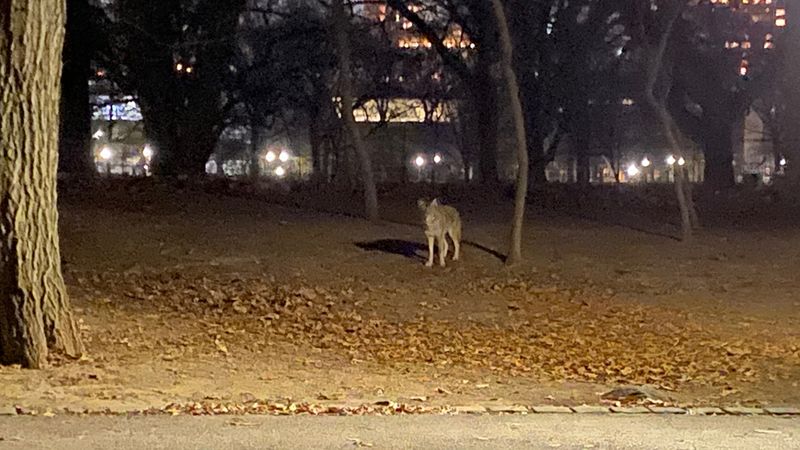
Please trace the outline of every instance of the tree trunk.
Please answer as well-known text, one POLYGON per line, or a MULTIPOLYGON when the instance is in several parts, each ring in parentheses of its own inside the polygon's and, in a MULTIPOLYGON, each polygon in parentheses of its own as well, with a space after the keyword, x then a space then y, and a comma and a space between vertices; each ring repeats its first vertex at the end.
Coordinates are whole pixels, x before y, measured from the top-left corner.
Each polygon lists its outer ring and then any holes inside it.
POLYGON ((72 315, 61 270, 61 261, 57 229, 56 185, 61 57, 64 34, 65 7, 64 0, 0 0, 0 99, 0 150, 3 162, 0 166, 0 363, 18 363, 30 368, 40 368, 46 363, 49 350, 62 352, 75 358, 84 352, 79 331, 72 315))
POLYGON ((547 183, 546 174, 546 167, 548 163, 544 150, 544 144, 545 138, 541 132, 536 129, 536 122, 528 115, 525 122, 527 151, 528 153, 530 187, 542 187, 547 183))
POLYGON ((576 167, 576 183, 582 187, 587 187, 590 183, 590 156, 592 137, 592 133, 590 127, 590 114, 583 114, 574 128, 573 138, 576 167))
POLYGON ((63 55, 62 92, 60 105, 59 144, 59 171, 91 177, 95 171, 92 155, 90 150, 91 120, 92 111, 89 101, 89 76, 91 69, 91 51, 90 6, 88 0, 68 0, 67 12, 66 33, 63 55))
POLYGON ((711 123, 704 132, 704 154, 705 158, 704 177, 704 184, 712 191, 727 189, 735 185, 732 148, 732 136, 733 130, 731 124, 719 122, 720 123, 711 123))
POLYGON ((493 11, 497 22, 502 52, 502 59, 503 71, 507 87, 514 126, 516 141, 516 152, 518 167, 510 246, 505 265, 513 265, 519 263, 522 258, 522 235, 528 185, 528 175, 529 165, 524 116, 519 96, 519 88, 516 75, 513 68, 513 48, 503 5, 501 0, 492 0, 493 11))
POLYGON ((576 156, 576 183, 583 187, 589 186, 590 182, 590 159, 585 150, 579 143, 579 147, 575 150, 578 152, 576 156))
POLYGON ((479 145, 478 152, 478 159, 480 182, 486 184, 495 184, 499 181, 497 164, 498 130, 498 96, 497 89, 488 68, 479 67, 471 90, 473 106, 476 112, 473 117, 476 121, 477 136, 479 145))
POLYGON ((254 123, 251 122, 251 131, 250 136, 251 140, 250 163, 250 176, 253 181, 257 181, 261 174, 260 167, 260 155, 259 151, 260 139, 260 134, 258 126, 254 123))
POLYGON ((174 176, 201 176, 205 174, 205 165, 217 144, 219 136, 208 122, 194 121, 190 124, 182 126, 176 114, 170 114, 164 110, 160 110, 148 108, 144 110, 145 128, 149 140, 154 142, 157 150, 156 159, 157 172, 161 175, 174 176))
MULTIPOLYGON (((666 105, 666 96, 670 91, 669 86, 662 87, 660 96, 656 96, 656 88, 659 78, 664 77, 663 70, 666 51, 674 26, 682 11, 682 7, 674 5, 674 9, 670 14, 665 28, 659 37, 658 46, 650 51, 646 72, 645 96, 648 103, 655 113, 661 124, 675 159, 681 158, 683 152, 677 136, 677 126, 666 105)), ((676 163, 674 172, 675 176, 674 185, 681 218, 681 237, 684 242, 691 241, 693 234, 693 216, 696 217, 696 211, 692 211, 694 207, 683 172, 676 163)), ((666 77, 668 85, 672 82, 670 77, 666 77)), ((699 224, 699 219, 694 223, 699 224)))
POLYGON ((549 162, 541 158, 534 160, 531 158, 529 158, 529 171, 530 183, 531 187, 542 187, 547 185, 546 169, 549 162))
POLYGON ((322 147, 323 143, 320 127, 318 122, 321 118, 318 109, 314 107, 309 110, 309 120, 308 133, 311 152, 312 168, 311 180, 316 184, 320 184, 324 178, 324 151, 322 147))
POLYGON ((349 22, 345 12, 344 0, 333 0, 332 7, 333 26, 340 78, 340 91, 342 118, 351 139, 352 144, 359 160, 364 187, 365 203, 365 214, 367 219, 371 221, 379 221, 379 216, 377 194, 370 156, 363 143, 361 135, 353 116, 353 97, 351 55, 351 51, 349 39, 349 22))

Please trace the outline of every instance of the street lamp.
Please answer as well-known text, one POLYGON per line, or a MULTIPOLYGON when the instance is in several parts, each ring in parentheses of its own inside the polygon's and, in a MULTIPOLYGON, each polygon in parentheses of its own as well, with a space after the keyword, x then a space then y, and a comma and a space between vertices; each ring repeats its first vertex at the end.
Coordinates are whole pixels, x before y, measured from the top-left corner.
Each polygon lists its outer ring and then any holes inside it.
POLYGON ((284 176, 286 172, 284 168, 281 165, 274 170, 275 175, 279 177, 283 177, 284 176))
POLYGON ((787 164, 787 160, 783 157, 779 160, 779 164, 781 167, 785 167, 787 164))
POLYGON ((682 157, 680 157, 677 162, 679 166, 683 166, 685 163, 685 159, 682 157))
POLYGON ((272 151, 268 151, 265 156, 266 161, 270 163, 275 161, 276 157, 275 153, 272 151))
POLYGON ((648 168, 651 164, 651 161, 646 157, 644 157, 641 162, 641 165, 646 168, 647 166, 648 168))
POLYGON ((100 153, 100 157, 105 161, 106 169, 106 174, 110 176, 110 160, 113 156, 113 151, 108 147, 103 147, 100 153))
POLYGON ((288 161, 290 156, 289 153, 284 150, 280 152, 279 157, 278 157, 281 162, 286 162, 288 161))
POLYGON ((153 157, 154 153, 154 152, 150 145, 145 145, 145 146, 142 153, 143 153, 144 158, 148 161, 153 157))
POLYGON ((629 177, 634 177, 640 173, 640 170, 637 168, 635 164, 630 164, 626 171, 626 172, 629 177))
POLYGON ((671 166, 672 165, 674 165, 676 161, 675 157, 673 155, 669 155, 666 159, 666 163, 671 166))
POLYGON ((434 163, 437 164, 438 164, 442 162, 442 158, 439 154, 435 154, 434 159, 434 163))
POLYGON ((415 164, 418 170, 418 177, 417 182, 422 181, 422 177, 421 172, 423 167, 426 163, 425 159, 422 155, 418 155, 414 160, 414 164, 415 164))

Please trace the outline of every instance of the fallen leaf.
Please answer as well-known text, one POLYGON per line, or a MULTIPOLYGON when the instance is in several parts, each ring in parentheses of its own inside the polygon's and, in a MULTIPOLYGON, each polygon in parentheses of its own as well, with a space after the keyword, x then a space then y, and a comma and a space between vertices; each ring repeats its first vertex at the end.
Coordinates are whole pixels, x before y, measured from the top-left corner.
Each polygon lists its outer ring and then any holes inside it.
POLYGON ((219 336, 217 336, 214 342, 216 347, 219 351, 223 353, 228 354, 228 349, 226 345, 221 341, 219 336))
POLYGON ((365 442, 360 439, 356 438, 348 438, 348 442, 349 440, 354 446, 361 447, 373 447, 373 445, 374 444, 365 442))

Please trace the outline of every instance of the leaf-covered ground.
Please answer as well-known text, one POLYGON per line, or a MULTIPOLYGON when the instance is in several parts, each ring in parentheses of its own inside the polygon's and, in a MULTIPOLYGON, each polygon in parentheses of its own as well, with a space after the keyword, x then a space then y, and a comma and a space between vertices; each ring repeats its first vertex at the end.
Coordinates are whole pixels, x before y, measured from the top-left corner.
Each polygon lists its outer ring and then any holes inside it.
POLYGON ((710 230, 692 247, 645 233, 573 219, 532 215, 526 242, 527 263, 512 272, 504 268, 495 253, 503 244, 505 210, 487 211, 465 204, 465 260, 444 269, 422 267, 421 234, 414 226, 413 200, 390 209, 406 219, 375 226, 356 219, 280 208, 259 202, 195 193, 190 199, 135 191, 130 201, 111 194, 101 200, 68 197, 62 212, 62 236, 68 284, 90 353, 80 362, 55 361, 52 368, 38 372, 0 367, 0 401, 42 409, 146 409, 171 403, 269 400, 287 405, 306 402, 337 405, 397 401, 423 408, 481 402, 530 405, 598 403, 602 393, 619 386, 645 386, 667 404, 800 404, 800 316, 794 295, 800 235, 710 230))

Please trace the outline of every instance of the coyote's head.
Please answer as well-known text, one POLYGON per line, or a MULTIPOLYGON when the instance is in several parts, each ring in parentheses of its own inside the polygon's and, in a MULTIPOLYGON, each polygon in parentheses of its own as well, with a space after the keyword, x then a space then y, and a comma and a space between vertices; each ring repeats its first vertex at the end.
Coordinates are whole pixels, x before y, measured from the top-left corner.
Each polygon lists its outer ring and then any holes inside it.
POLYGON ((419 199, 417 202, 418 207, 425 212, 429 207, 433 206, 437 206, 439 204, 437 199, 436 198, 429 202, 424 199, 419 199))

